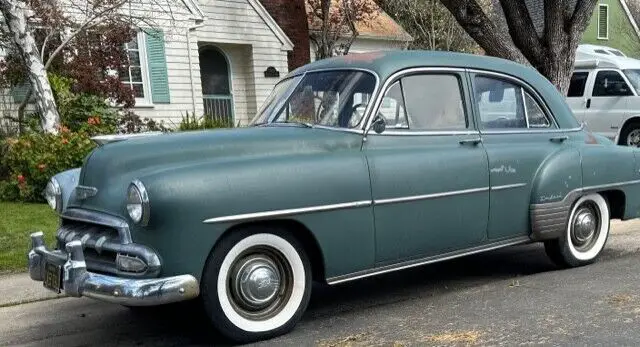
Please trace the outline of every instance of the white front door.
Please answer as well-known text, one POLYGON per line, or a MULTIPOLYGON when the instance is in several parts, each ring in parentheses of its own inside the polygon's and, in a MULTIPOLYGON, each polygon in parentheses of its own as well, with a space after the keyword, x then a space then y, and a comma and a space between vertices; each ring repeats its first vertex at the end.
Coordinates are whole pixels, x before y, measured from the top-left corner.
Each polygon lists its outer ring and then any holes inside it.
POLYGON ((586 107, 584 118, 590 130, 613 139, 617 134, 618 130, 629 113, 628 104, 630 98, 635 98, 635 92, 621 73, 616 70, 602 69, 592 72, 587 85, 592 87, 588 89, 586 107))

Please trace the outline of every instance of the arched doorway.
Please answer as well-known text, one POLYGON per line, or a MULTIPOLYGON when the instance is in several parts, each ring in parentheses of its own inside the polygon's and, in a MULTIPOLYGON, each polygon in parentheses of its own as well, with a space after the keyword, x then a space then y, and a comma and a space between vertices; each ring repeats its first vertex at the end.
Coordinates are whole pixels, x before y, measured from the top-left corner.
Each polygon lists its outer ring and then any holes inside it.
POLYGON ((205 116, 225 121, 232 122, 234 117, 233 110, 233 99, 232 94, 230 65, 224 53, 215 47, 211 46, 205 46, 200 49, 199 56, 201 79, 205 116))

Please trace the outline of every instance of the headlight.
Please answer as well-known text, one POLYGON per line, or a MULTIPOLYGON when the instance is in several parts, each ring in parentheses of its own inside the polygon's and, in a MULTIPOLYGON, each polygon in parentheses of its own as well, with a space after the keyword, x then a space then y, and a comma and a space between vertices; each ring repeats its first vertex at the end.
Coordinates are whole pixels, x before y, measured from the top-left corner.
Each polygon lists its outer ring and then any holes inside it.
POLYGON ((46 186, 44 194, 46 200, 50 207, 57 212, 61 212, 62 206, 62 192, 60 186, 58 182, 55 178, 51 178, 46 186))
POLYGON ((150 211, 149 200, 146 189, 140 180, 134 180, 129 186, 127 194, 127 211, 132 221, 137 224, 145 226, 148 224, 150 211))

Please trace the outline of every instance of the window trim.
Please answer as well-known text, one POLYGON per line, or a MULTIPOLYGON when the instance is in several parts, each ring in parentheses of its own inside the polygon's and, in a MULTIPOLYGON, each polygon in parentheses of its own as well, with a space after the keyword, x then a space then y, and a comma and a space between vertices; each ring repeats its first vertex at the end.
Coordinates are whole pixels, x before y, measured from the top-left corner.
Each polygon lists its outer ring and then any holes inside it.
POLYGON ((597 39, 602 40, 608 40, 609 38, 609 8, 608 4, 598 4, 597 23, 596 32, 597 30, 597 39), (605 8, 606 10, 606 36, 601 36, 600 29, 600 21, 601 17, 600 14, 601 8, 605 8))
POLYGON ((590 97, 595 98, 603 98, 620 97, 624 97, 637 96, 635 89, 628 79, 624 73, 617 69, 607 68, 601 69, 596 69, 593 78, 593 82, 590 89, 590 97), (631 90, 631 95, 594 95, 593 91, 594 92, 599 72, 616 72, 620 76, 621 76, 627 87, 631 90))
POLYGON ((453 135, 479 135, 472 107, 472 101, 469 96, 468 75, 469 70, 465 68, 445 67, 414 67, 397 71, 387 79, 379 90, 370 112, 367 120, 364 124, 364 128, 367 136, 430 136, 453 135), (404 77, 416 74, 426 74, 424 73, 439 74, 437 73, 454 74, 461 78, 460 82, 461 94, 465 111, 465 116, 468 122, 468 128, 465 130, 421 130, 399 129, 388 128, 380 134, 366 130, 371 128, 372 124, 382 105, 382 101, 390 88, 404 77))
POLYGON ((572 129, 563 129, 558 125, 557 121, 550 111, 547 105, 535 90, 526 83, 516 78, 506 75, 479 70, 469 70, 470 74, 469 76, 471 87, 471 97, 473 101, 472 107, 476 116, 476 120, 477 128, 481 134, 486 134, 539 133, 546 133, 570 131, 572 129), (521 96, 523 104, 527 126, 526 128, 499 128, 485 129, 480 126, 480 112, 478 108, 478 104, 475 100, 475 93, 473 92, 475 88, 475 77, 479 77, 477 76, 500 80, 515 85, 521 89, 521 96), (535 127, 530 127, 524 98, 524 92, 530 95, 545 115, 551 122, 550 126, 545 128, 535 127))
POLYGON ((146 43, 146 35, 141 29, 137 33, 136 38, 138 45, 138 51, 140 59, 140 64, 142 79, 142 84, 144 96, 143 98, 135 97, 135 103, 134 108, 154 107, 153 101, 148 64, 148 59, 146 43))

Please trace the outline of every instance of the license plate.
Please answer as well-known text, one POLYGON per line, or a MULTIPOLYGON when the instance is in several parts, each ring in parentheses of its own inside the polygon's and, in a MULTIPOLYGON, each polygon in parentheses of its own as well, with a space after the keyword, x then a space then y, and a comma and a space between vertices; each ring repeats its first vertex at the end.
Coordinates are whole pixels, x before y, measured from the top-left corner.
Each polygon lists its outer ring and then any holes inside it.
POLYGON ((62 266, 46 262, 45 265, 45 270, 43 283, 44 287, 53 291, 60 293, 61 292, 62 274, 61 267, 62 266))

